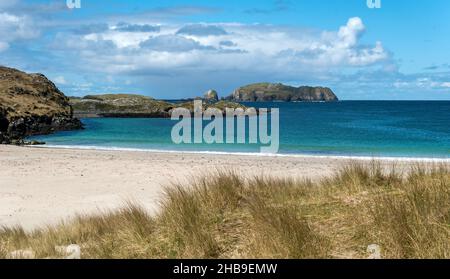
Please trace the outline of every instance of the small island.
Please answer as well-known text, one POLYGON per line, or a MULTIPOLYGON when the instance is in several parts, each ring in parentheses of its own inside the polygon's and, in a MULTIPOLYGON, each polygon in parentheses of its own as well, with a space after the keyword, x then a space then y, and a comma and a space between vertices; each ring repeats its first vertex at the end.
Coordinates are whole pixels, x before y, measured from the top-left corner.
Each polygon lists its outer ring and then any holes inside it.
POLYGON ((271 102, 275 101, 292 102, 334 102, 339 100, 330 88, 324 87, 314 87, 306 86, 294 87, 278 83, 255 83, 237 89, 229 96, 225 99, 232 101, 239 102, 271 102))

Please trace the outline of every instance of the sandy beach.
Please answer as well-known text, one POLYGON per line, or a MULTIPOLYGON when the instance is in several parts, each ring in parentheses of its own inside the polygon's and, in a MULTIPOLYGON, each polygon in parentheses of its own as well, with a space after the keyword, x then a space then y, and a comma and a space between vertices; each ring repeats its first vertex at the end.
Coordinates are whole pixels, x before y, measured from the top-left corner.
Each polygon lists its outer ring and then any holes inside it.
MULTIPOLYGON (((186 184, 191 179, 218 170, 233 170, 245 176, 264 175, 283 177, 319 179, 332 173, 340 167, 350 162, 349 158, 317 157, 273 157, 234 155, 140 152, 42 148, 6 146, 0 146, 0 225, 5 226, 22 225, 26 230, 59 222, 77 214, 91 213, 120 207, 127 201, 137 201, 153 213, 157 209, 164 187, 176 183, 186 184)), ((396 166, 409 166, 413 161, 397 161, 396 166)), ((381 163, 388 166, 393 164, 392 160, 385 160, 381 163)))

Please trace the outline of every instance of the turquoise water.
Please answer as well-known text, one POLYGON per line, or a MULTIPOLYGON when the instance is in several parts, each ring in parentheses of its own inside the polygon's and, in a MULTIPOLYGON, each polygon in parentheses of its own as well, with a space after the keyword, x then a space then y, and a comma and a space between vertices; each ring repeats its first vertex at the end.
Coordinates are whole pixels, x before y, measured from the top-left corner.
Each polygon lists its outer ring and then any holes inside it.
MULTIPOLYGON (((429 157, 450 158, 450 102, 440 101, 431 102, 421 101, 344 101, 335 103, 244 103, 247 105, 257 107, 276 107, 280 109, 280 146, 279 153, 286 154, 335 155, 362 156, 419 157, 429 157)), ((75 146, 107 148, 123 148, 163 150, 238 152, 259 152, 259 145, 251 144, 185 144, 177 145, 171 142, 171 129, 176 122, 169 119, 136 119, 95 118, 82 120, 87 129, 80 131, 61 132, 51 135, 32 138, 44 141, 51 146, 75 146)))

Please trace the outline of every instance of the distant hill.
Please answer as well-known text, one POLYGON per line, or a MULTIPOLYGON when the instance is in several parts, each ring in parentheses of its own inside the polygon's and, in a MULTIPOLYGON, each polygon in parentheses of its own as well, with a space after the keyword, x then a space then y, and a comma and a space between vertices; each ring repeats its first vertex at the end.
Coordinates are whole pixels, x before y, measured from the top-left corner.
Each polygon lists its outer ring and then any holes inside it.
MULTIPOLYGON (((146 96, 130 94, 107 94, 103 95, 88 95, 82 98, 70 97, 70 103, 74 110, 75 115, 79 117, 139 117, 166 118, 170 117, 173 109, 179 107, 186 108, 193 112, 193 99, 177 103, 172 103, 167 101, 157 100, 146 96)), ((209 94, 203 103, 203 109, 216 108, 224 112, 225 107, 234 108, 245 108, 245 106, 235 103, 227 101, 214 101, 218 98, 213 94, 209 94)))
POLYGON ((310 102, 313 101, 322 101, 329 102, 338 101, 337 97, 330 88, 322 87, 313 87, 305 86, 295 87, 284 85, 280 83, 257 83, 241 87, 235 90, 232 95, 226 98, 227 100, 240 102, 245 101, 252 102, 256 101, 260 102, 279 101, 291 102, 300 101, 310 102))
POLYGON ((0 143, 8 143, 18 141, 29 135, 45 134, 60 130, 69 130, 82 128, 82 123, 78 120, 73 118, 72 109, 69 103, 69 99, 49 80, 43 74, 30 74, 14 69, 0 66, 0 143))
POLYGON ((78 98, 70 97, 70 103, 74 110, 75 115, 82 117, 160 117, 169 117, 169 111, 175 106, 168 102, 156 100, 150 97, 131 94, 105 94, 103 95, 88 95, 82 98, 78 98))

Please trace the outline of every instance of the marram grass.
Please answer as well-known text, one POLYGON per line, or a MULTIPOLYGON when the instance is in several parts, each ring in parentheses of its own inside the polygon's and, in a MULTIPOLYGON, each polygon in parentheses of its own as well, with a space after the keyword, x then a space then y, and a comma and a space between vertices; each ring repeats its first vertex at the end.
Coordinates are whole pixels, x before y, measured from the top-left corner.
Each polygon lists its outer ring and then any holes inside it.
POLYGON ((73 244, 81 245, 82 258, 367 258, 367 245, 378 244, 383 258, 450 258, 450 169, 446 166, 417 166, 401 174, 395 167, 384 169, 374 163, 369 166, 354 164, 341 169, 332 177, 317 182, 261 177, 245 179, 232 172, 218 172, 192 182, 190 186, 175 185, 167 188, 160 212, 153 217, 138 205, 129 203, 122 209, 111 212, 103 212, 93 216, 79 216, 70 222, 25 233, 21 227, 0 229, 0 258, 6 257, 10 252, 23 249, 33 250, 37 258, 60 258, 54 246, 73 244))

